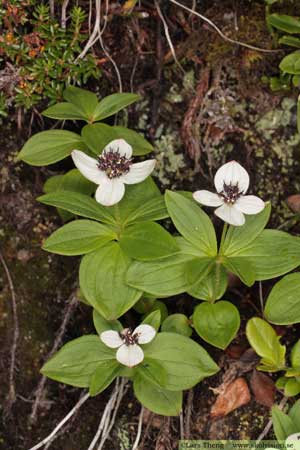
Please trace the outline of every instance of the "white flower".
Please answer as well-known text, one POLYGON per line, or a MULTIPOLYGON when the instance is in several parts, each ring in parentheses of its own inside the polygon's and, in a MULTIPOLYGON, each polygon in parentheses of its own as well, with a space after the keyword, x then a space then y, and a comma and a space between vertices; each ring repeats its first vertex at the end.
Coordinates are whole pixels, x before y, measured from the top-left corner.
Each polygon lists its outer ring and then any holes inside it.
POLYGON ((196 201, 206 206, 217 207, 215 214, 224 221, 232 225, 239 226, 243 225, 245 222, 244 214, 249 215, 256 214, 260 212, 265 208, 265 202, 258 197, 253 195, 245 195, 249 185, 249 177, 248 173, 240 164, 235 161, 231 161, 220 167, 216 173, 214 180, 217 193, 213 193, 205 190, 201 190, 194 192, 193 196, 196 201))
POLYGON ((112 330, 105 331, 101 333, 100 338, 105 345, 111 348, 118 348, 116 355, 116 359, 122 364, 131 367, 138 365, 144 358, 144 352, 138 344, 145 344, 151 342, 155 336, 156 330, 152 326, 145 324, 138 326, 132 333, 131 329, 127 328, 120 332, 112 330))
POLYGON ((156 163, 155 159, 145 161, 133 164, 132 159, 132 148, 124 139, 116 139, 109 143, 104 149, 97 159, 91 157, 79 150, 73 150, 71 155, 76 166, 84 177, 98 185, 95 195, 96 201, 105 206, 111 206, 119 202, 123 197, 125 192, 125 188, 124 184, 135 184, 144 180, 150 175, 154 168, 156 163))

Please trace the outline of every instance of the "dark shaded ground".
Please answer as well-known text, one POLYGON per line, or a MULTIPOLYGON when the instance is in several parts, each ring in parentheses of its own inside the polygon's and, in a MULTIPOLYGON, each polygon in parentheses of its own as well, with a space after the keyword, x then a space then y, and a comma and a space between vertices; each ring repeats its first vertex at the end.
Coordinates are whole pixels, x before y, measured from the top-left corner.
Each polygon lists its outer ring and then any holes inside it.
MULTIPOLYGON (((272 226, 288 228, 293 232, 300 232, 297 224, 287 222, 291 214, 284 201, 287 196, 300 191, 299 139, 295 125, 295 93, 273 95, 260 81, 261 75, 276 73, 279 56, 252 53, 224 42, 197 19, 188 20, 188 16, 163 6, 177 55, 185 70, 185 74, 175 65, 154 6, 149 2, 144 3, 151 17, 146 21, 119 18, 107 28, 104 38, 118 64, 124 83, 124 91, 132 89, 145 95, 145 101, 130 110, 129 123, 138 130, 145 131, 155 144, 155 153, 159 162, 156 176, 162 188, 184 188, 190 190, 203 186, 211 187, 212 177, 216 167, 230 156, 242 162, 252 174, 253 190, 266 199, 270 199, 273 205, 272 226), (187 154, 199 156, 196 167, 187 154), (133 55, 137 58, 136 71, 132 73, 133 55), (202 98, 199 93, 201 83, 204 90, 202 98), (122 34, 122 49, 118 44, 122 34), (205 69, 209 76, 205 82, 205 69), (129 31, 134 30, 134 40, 129 31)), ((27 137, 27 115, 23 119, 22 129, 18 132, 12 115, 12 123, 2 127, 0 153, 0 239, 1 251, 12 277, 17 300, 19 332, 15 373, 16 399, 9 414, 6 413, 10 352, 14 327, 11 304, 11 294, 2 265, 0 271, 0 322, 1 388, 0 393, 2 424, 0 447, 4 450, 27 450, 49 433, 78 400, 81 391, 47 380, 36 423, 29 421, 36 387, 40 379, 39 370, 55 340, 62 321, 67 301, 74 289, 79 259, 47 254, 41 250, 42 240, 61 224, 55 211, 36 202, 36 197, 41 194, 43 182, 49 175, 66 169, 68 162, 45 169, 33 168, 14 161, 15 155, 27 137)), ((253 398, 249 404, 212 424, 210 418, 210 408, 216 397, 210 389, 219 385, 224 370, 218 375, 205 381, 195 388, 191 421, 191 438, 217 438, 256 439, 269 419, 269 408, 258 405, 253 398)), ((198 5, 198 10, 208 15, 229 35, 262 47, 271 47, 272 43, 265 26, 263 2, 228 2, 220 10, 218 2, 198 5), (234 31, 235 16, 240 27, 234 31)), ((54 450, 86 450, 94 435, 110 393, 109 389, 98 397, 88 401, 50 448, 54 450)), ((106 444, 105 450, 129 450, 135 437, 140 408, 129 390, 122 403, 110 440, 106 444)), ((152 422, 147 417, 145 427, 150 423, 141 450, 168 450, 177 447, 179 436, 179 418, 165 419, 155 416, 152 422)), ((243 323, 235 344, 245 348, 244 324, 248 318, 259 312, 258 285, 246 290, 237 284, 224 297, 234 302, 241 310, 243 323)), ((93 331, 90 308, 77 303, 63 337, 64 342, 93 331)), ((115 90, 115 75, 109 62, 103 68, 111 92, 115 90)), ((192 311, 191 298, 180 296, 175 304, 187 313, 192 311)), ((228 356, 223 357, 222 352, 206 345, 217 362, 228 364, 228 356)), ((284 339, 293 341, 294 332, 292 328, 284 339)), ((33 131, 39 131, 39 121, 34 119, 33 131)), ((171 311, 175 300, 166 301, 171 311)), ((270 289, 271 284, 265 283, 265 293, 270 289)))

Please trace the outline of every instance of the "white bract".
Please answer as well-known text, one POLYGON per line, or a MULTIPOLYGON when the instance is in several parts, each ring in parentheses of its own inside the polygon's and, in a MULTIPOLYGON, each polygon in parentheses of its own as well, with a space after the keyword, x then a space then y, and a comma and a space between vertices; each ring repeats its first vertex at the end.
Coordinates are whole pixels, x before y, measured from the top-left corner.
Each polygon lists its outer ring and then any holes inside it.
POLYGON ((133 331, 131 329, 127 328, 120 332, 113 330, 105 331, 101 333, 100 338, 105 345, 111 348, 118 348, 116 355, 116 358, 120 363, 129 367, 134 367, 143 361, 144 357, 144 353, 142 349, 138 344, 146 344, 153 340, 156 334, 156 330, 151 326, 146 324, 142 324, 133 331))
POLYGON ((156 163, 155 159, 145 161, 137 163, 132 163, 132 147, 123 139, 116 139, 109 143, 104 149, 102 154, 98 155, 97 159, 91 157, 79 150, 73 150, 71 154, 75 165, 84 177, 98 185, 95 195, 96 201, 105 206, 111 206, 117 203, 123 198, 125 191, 125 184, 134 184, 139 183, 146 179, 152 172, 156 163))
POLYGON ((215 214, 225 222, 232 225, 239 226, 243 225, 245 222, 244 214, 249 215, 257 214, 263 210, 265 206, 265 202, 258 197, 253 195, 245 195, 249 187, 249 177, 248 173, 237 161, 232 161, 225 164, 219 168, 215 175, 214 182, 217 193, 213 193, 206 190, 201 190, 194 192, 193 196, 196 201, 205 206, 217 207, 215 214))

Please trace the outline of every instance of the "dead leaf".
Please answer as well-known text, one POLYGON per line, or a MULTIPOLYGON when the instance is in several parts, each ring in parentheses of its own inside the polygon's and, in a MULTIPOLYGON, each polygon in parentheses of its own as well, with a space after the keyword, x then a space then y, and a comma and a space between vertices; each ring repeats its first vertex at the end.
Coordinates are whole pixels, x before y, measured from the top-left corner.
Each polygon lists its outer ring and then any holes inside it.
POLYGON ((260 404, 271 408, 275 401, 275 393, 276 389, 273 380, 268 376, 256 370, 254 370, 251 377, 250 381, 250 385, 255 397, 256 402, 260 404))
POLYGON ((296 194, 289 196, 286 200, 286 202, 289 208, 295 213, 299 213, 300 211, 300 194, 296 194))
POLYGON ((228 357, 236 360, 240 359, 240 358, 245 351, 245 347, 242 346, 238 344, 231 344, 230 346, 226 348, 225 352, 228 357))
POLYGON ((216 401, 212 407, 211 412, 211 417, 214 418, 224 417, 236 409, 248 403, 251 398, 249 389, 247 383, 244 378, 240 377, 227 386, 226 390, 217 397, 216 401))

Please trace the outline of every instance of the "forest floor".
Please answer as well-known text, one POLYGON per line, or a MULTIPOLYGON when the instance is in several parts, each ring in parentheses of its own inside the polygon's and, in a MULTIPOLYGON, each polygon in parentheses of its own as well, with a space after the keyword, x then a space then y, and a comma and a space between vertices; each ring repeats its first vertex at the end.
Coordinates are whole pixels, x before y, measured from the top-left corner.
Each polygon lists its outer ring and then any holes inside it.
MULTIPOLYGON (((144 133, 153 142, 158 165, 155 176, 162 188, 194 190, 200 186, 210 188, 216 168, 228 159, 238 159, 251 174, 252 190, 273 204, 270 226, 299 234, 299 226, 286 202, 288 196, 300 193, 300 137, 296 129, 296 91, 273 93, 262 81, 262 77, 277 74, 281 53, 264 53, 226 42, 198 18, 190 16, 174 6, 163 9, 179 64, 175 62, 160 18, 151 2, 145 2, 150 18, 140 22, 116 19, 116 25, 109 23, 103 37, 120 70, 124 90, 140 93, 144 99, 136 106, 130 107, 128 115, 120 115, 119 120, 144 133)), ((36 199, 43 192, 43 184, 48 177, 72 167, 70 160, 42 169, 28 166, 15 160, 17 153, 31 134, 52 125, 50 119, 42 123, 33 115, 32 131, 28 126, 30 118, 29 112, 18 127, 15 114, 2 123, 0 142, 0 384, 0 411, 3 415, 0 448, 4 450, 27 450, 46 436, 77 402, 81 394, 80 390, 47 380, 39 391, 39 402, 35 401, 41 377, 39 370, 52 348, 83 334, 94 332, 89 306, 71 300, 75 291, 79 259, 48 254, 41 249, 42 241, 62 223, 56 211, 40 204, 36 199), (14 337, 16 341, 16 358, 12 375, 10 371, 14 337), (12 306, 15 297, 16 311, 12 306)), ((202 342, 222 369, 219 374, 206 380, 185 396, 182 427, 179 418, 165 418, 144 412, 144 431, 139 450, 168 450, 177 448, 180 437, 195 439, 257 439, 269 421, 270 401, 281 401, 281 394, 274 395, 272 379, 255 380, 253 355, 244 353, 249 346, 245 336, 245 323, 248 318, 260 313, 259 284, 247 290, 234 278, 226 295, 241 311, 242 325, 238 336, 225 353, 202 342), (250 390, 232 393, 238 397, 249 394, 246 404, 218 419, 211 419, 211 409, 216 399, 216 390, 226 377, 243 377, 250 390), (257 385, 265 392, 258 394, 257 385)), ((265 9, 263 1, 225 1, 219 9, 219 2, 202 2, 196 8, 215 22, 230 37, 267 49, 273 48, 273 42, 265 23, 265 9)), ((94 436, 112 388, 108 388, 103 394, 87 401, 49 448, 56 450, 86 450, 94 436)), ((104 450, 130 450, 136 435, 140 411, 129 384, 109 439, 104 446, 104 450)), ((103 85, 104 95, 118 90, 115 72, 109 61, 102 67, 106 81, 103 85)), ((183 294, 176 299, 164 300, 171 311, 175 304, 187 314, 196 302, 183 294)), ((289 345, 297 329, 290 327, 282 340, 289 345)), ((266 296, 273 284, 264 282, 261 295, 266 296)), ((265 436, 273 438, 272 430, 265 436)))

